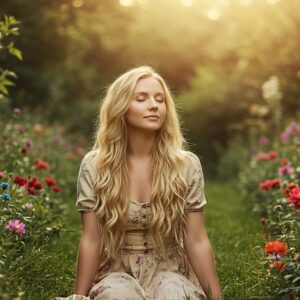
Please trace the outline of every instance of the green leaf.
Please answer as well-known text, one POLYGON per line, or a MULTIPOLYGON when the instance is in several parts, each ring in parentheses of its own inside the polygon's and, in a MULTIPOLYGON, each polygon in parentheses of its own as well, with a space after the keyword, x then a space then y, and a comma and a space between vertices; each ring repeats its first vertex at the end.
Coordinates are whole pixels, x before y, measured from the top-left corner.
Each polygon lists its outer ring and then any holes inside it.
POLYGON ((296 277, 295 280, 294 278, 292 282, 293 284, 300 280, 300 276, 296 277))
POLYGON ((287 275, 285 275, 284 278, 286 280, 290 279, 290 278, 294 276, 290 274, 287 275))
POLYGON ((0 93, 2 93, 6 95, 8 95, 8 91, 5 87, 0 85, 0 93))

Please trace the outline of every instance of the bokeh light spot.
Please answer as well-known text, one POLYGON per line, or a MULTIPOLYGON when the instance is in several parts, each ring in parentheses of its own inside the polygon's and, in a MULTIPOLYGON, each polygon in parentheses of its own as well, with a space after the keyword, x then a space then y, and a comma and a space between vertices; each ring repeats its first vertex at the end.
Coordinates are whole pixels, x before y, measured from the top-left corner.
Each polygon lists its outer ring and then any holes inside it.
POLYGON ((192 6, 194 3, 194 1, 192 0, 181 0, 182 5, 187 6, 192 6))
POLYGON ((136 1, 132 0, 119 0, 119 4, 122 6, 128 7, 134 5, 134 2, 136 1))
POLYGON ((81 7, 83 4, 84 3, 83 0, 74 0, 73 2, 73 6, 77 8, 81 7))
POLYGON ((213 21, 217 21, 220 17, 220 15, 219 11, 218 11, 215 9, 209 9, 211 10, 207 10, 205 14, 207 18, 213 21))

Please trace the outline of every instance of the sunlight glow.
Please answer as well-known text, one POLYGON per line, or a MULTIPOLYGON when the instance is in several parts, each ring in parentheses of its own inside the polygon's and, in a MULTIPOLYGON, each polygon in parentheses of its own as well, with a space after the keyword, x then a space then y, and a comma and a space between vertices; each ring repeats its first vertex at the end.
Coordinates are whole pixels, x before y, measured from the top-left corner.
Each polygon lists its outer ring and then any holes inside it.
POLYGON ((136 1, 132 0, 119 0, 119 4, 122 6, 124 6, 128 7, 134 5, 134 2, 136 1))
POLYGON ((224 7, 228 7, 230 4, 230 0, 220 0, 220 5, 224 7))
POLYGON ((74 0, 73 2, 73 6, 77 8, 81 7, 83 4, 84 3, 83 0, 74 0))
POLYGON ((206 11, 206 13, 205 13, 207 18, 213 21, 217 21, 220 17, 220 15, 219 11, 218 11, 214 9, 209 9, 211 10, 206 11))
POLYGON ((145 5, 148 4, 148 0, 136 0, 137 3, 141 5, 145 5))
POLYGON ((248 6, 252 4, 253 0, 240 0, 240 4, 244 6, 248 6))
POLYGON ((273 5, 280 1, 281 0, 267 0, 267 2, 268 4, 273 5))
POLYGON ((193 6, 194 2, 193 0, 181 0, 182 5, 187 6, 193 6))

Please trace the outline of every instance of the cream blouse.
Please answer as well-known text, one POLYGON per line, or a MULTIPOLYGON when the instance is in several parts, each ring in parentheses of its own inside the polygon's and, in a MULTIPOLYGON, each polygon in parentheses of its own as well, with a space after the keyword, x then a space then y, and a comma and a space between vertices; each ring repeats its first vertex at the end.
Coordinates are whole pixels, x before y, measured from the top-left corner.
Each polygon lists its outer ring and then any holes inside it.
MULTIPOLYGON (((77 194, 76 207, 79 212, 93 212, 99 205, 99 200, 95 194, 93 188, 93 183, 97 175, 96 170, 96 161, 95 161, 97 150, 90 150, 83 158, 80 165, 77 181, 77 194)), ((204 190, 204 179, 202 167, 199 159, 197 155, 189 151, 185 151, 186 155, 186 164, 182 174, 186 178, 188 186, 188 191, 186 197, 187 211, 201 211, 206 203, 207 203, 204 190)))

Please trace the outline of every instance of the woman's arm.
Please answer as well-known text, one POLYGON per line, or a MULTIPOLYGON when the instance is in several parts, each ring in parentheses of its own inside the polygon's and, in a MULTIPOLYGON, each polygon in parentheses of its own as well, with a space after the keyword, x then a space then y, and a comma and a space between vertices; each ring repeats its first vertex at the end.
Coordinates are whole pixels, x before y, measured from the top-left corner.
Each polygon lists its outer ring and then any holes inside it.
POLYGON ((100 261, 100 251, 101 247, 100 238, 100 233, 96 216, 95 212, 82 212, 81 217, 83 229, 80 241, 79 247, 79 251, 77 261, 77 272, 75 290, 75 294, 87 296, 90 290, 91 286, 96 274, 100 261))
POLYGON ((192 267, 206 295, 208 295, 208 288, 210 288, 212 293, 212 299, 217 300, 222 299, 221 289, 219 284, 214 261, 213 251, 205 229, 203 211, 196 212, 188 212, 186 222, 186 237, 184 237, 184 246, 187 256, 192 267))

